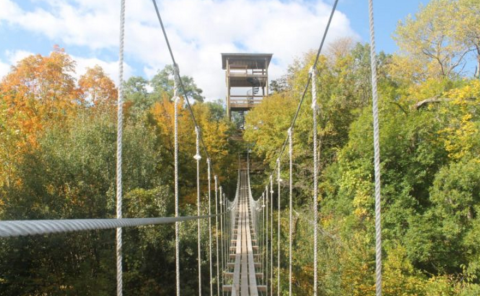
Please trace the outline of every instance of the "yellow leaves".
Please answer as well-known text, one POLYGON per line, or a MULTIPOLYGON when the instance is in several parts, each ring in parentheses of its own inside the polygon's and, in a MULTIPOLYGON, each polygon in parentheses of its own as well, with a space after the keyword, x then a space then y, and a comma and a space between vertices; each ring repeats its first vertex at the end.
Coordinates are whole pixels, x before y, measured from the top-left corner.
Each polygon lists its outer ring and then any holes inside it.
POLYGON ((283 93, 279 94, 275 94, 269 97, 263 99, 262 103, 257 106, 246 115, 246 129, 244 135, 245 142, 256 142, 254 149, 261 155, 270 154, 266 155, 267 161, 275 161, 273 158, 276 151, 272 151, 271 147, 280 147, 286 137, 286 133, 290 125, 293 114, 298 103, 297 99, 287 93, 283 93), (278 131, 284 131, 283 133, 279 133, 278 131))
POLYGON ((411 295, 423 295, 424 281, 418 273, 417 275, 412 264, 408 259, 405 247, 401 245, 396 245, 395 247, 388 250, 388 256, 385 261, 384 266, 384 284, 383 288, 386 295, 400 295, 404 296, 411 295))
POLYGON ((446 150, 451 158, 457 160, 462 158, 472 153, 474 149, 480 149, 478 141, 480 134, 478 123, 478 118, 474 118, 474 111, 477 107, 480 100, 480 81, 473 80, 463 87, 454 89, 446 94, 451 100, 440 112, 447 117, 447 126, 443 129, 440 132, 446 150))
MULTIPOLYGON (((216 172, 236 164, 236 162, 229 159, 231 155, 229 154, 228 139, 229 126, 227 122, 223 120, 217 121, 213 119, 212 113, 208 105, 203 103, 196 103, 192 105, 192 109, 200 129, 205 146, 212 159, 213 168, 216 172)), ((164 149, 168 151, 168 156, 173 157, 174 145, 174 121, 175 103, 165 96, 165 97, 153 105, 151 112, 164 149)), ((179 154, 183 157, 191 159, 191 168, 195 167, 193 157, 196 153, 196 137, 194 124, 183 99, 178 102, 178 116, 179 154)), ((207 159, 201 145, 200 151, 202 158, 201 168, 206 168, 206 163, 207 159)), ((196 197, 195 192, 191 190, 190 194, 185 195, 185 200, 194 202, 196 197)), ((221 182, 225 176, 219 175, 219 181, 221 182)), ((206 186, 206 182, 202 182, 202 186, 206 186)))
POLYGON ((464 16, 458 12, 456 1, 448 0, 433 0, 423 7, 420 7, 414 18, 410 16, 403 22, 400 22, 396 30, 394 38, 397 42, 402 54, 407 59, 412 59, 421 72, 415 73, 425 74, 429 77, 451 77, 461 70, 466 58, 466 54, 470 51, 470 47, 465 41, 457 37, 465 32, 464 26, 458 25, 464 20, 464 16))
POLYGON ((478 97, 480 94, 480 80, 471 80, 464 86, 460 88, 452 89, 454 90, 449 91, 448 96, 454 99, 453 103, 457 105, 473 105, 476 103, 475 100, 478 101, 480 100, 478 97))

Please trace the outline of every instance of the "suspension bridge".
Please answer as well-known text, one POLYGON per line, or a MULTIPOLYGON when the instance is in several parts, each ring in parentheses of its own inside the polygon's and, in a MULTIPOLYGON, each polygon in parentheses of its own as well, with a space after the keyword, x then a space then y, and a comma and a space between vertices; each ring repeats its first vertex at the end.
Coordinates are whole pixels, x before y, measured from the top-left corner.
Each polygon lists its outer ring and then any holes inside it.
MULTIPOLYGON (((122 162, 123 86, 119 84, 117 123, 116 186, 116 219, 40 220, 0 221, 0 236, 4 239, 11 237, 105 229, 116 229, 116 240, 117 296, 123 295, 123 275, 122 228, 162 224, 175 224, 175 252, 176 296, 183 295, 180 280, 182 273, 179 248, 181 238, 179 230, 182 224, 191 221, 197 221, 198 257, 198 295, 251 295, 281 295, 280 244, 280 198, 274 199, 274 194, 279 198, 281 188, 281 161, 286 150, 288 153, 289 189, 288 278, 288 295, 292 295, 292 215, 293 211, 292 194, 292 159, 295 124, 306 94, 310 90, 312 95, 313 141, 312 153, 313 181, 312 212, 313 221, 312 234, 315 240, 311 248, 313 255, 313 295, 317 296, 318 277, 317 256, 318 192, 318 170, 317 117, 318 109, 315 69, 339 0, 334 2, 317 54, 294 117, 288 130, 283 145, 278 149, 277 167, 270 174, 262 194, 256 197, 252 196, 250 180, 250 162, 248 157, 239 160, 236 195, 228 198, 223 191, 218 176, 214 171, 209 153, 206 148, 199 126, 195 117, 186 91, 155 0, 152 0, 173 64, 175 85, 173 99, 175 108, 174 125, 174 185, 175 217, 139 218, 122 218, 122 162), (197 216, 179 216, 179 164, 178 109, 181 95, 184 99, 195 127, 196 141, 196 153, 193 157, 197 167, 197 216), (208 168, 208 213, 202 213, 200 205, 201 201, 200 166, 204 157, 208 168), (208 238, 201 237, 201 223, 208 223, 208 238), (203 253, 208 263, 208 274, 202 273, 203 253), (201 241, 208 239, 209 250, 201 250, 201 241), (276 253, 273 247, 275 227, 278 235, 276 253), (209 287, 202 287, 203 278, 209 278, 209 287), (278 216, 277 225, 273 223, 274 207, 278 216), (275 189, 275 181, 279 187, 275 189)), ((373 16, 373 1, 369 0, 370 18, 372 86, 372 101, 374 124, 375 202, 376 255, 376 296, 382 295, 380 203, 380 181, 379 126, 378 121, 376 63, 373 16)), ((255 98, 268 95, 268 74, 267 70, 271 55, 259 55, 266 62, 260 66, 250 66, 253 72, 244 77, 251 89, 245 96, 246 100, 239 102, 230 101, 230 88, 235 86, 235 80, 227 80, 228 88, 227 108, 229 118, 232 110, 248 111, 258 103, 255 98), (257 95, 262 87, 262 95, 257 95)), ((120 20, 119 81, 123 81, 123 59, 125 16, 125 0, 121 0, 120 20)), ((239 70, 233 65, 227 65, 229 71, 239 70)))

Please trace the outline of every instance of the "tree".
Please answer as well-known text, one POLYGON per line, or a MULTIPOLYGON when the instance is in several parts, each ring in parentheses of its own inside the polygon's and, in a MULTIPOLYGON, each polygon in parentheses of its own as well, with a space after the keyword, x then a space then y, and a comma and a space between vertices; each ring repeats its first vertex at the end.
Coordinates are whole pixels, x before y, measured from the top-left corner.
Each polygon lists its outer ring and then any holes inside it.
POLYGON ((459 16, 456 12, 456 3, 451 0, 433 0, 423 7, 415 14, 415 18, 409 16, 404 22, 400 21, 394 37, 402 53, 412 58, 409 62, 414 63, 421 68, 424 75, 430 77, 451 78, 461 73, 465 64, 466 57, 471 48, 455 36, 465 29, 452 24, 460 20, 459 16))
POLYGON ((55 47, 49 56, 33 55, 21 60, 3 80, 0 84, 1 99, 5 102, 8 114, 15 115, 16 120, 9 120, 9 124, 22 135, 22 139, 19 143, 20 147, 28 144, 35 145, 38 133, 51 124, 62 124, 70 114, 75 112, 82 102, 73 75, 75 68, 75 62, 60 47, 55 47))
POLYGON ((97 65, 92 68, 88 68, 85 74, 81 76, 78 82, 79 88, 83 95, 83 100, 91 104, 95 107, 100 108, 111 108, 116 105, 118 92, 113 81, 105 74, 103 70, 100 66, 97 65))
MULTIPOLYGON (((20 182, 16 182, 4 188, 6 193, 2 198, 4 205, 0 216, 2 220, 39 219, 59 219, 110 218, 115 216, 115 167, 116 133, 115 115, 109 113, 99 114, 90 108, 80 112, 93 112, 88 121, 78 124, 84 116, 80 114, 69 119, 67 127, 51 127, 39 138, 37 148, 30 147, 15 163, 20 182)), ((0 260, 3 270, 0 294, 5 295, 45 294, 64 295, 111 295, 115 289, 115 283, 108 279, 114 278, 114 232, 105 230, 65 234, 57 234, 4 240, 0 248, 0 260)), ((168 189, 161 185, 165 177, 161 172, 163 168, 155 141, 155 134, 140 123, 127 123, 124 128, 123 149, 125 157, 124 162, 124 190, 127 196, 124 211, 126 215, 146 213, 148 207, 143 208, 144 212, 132 210, 136 204, 127 197, 135 195, 129 191, 137 189, 151 190, 160 187, 158 198, 165 199, 169 198, 168 189)), ((158 200, 156 204, 168 203, 170 200, 158 200)), ((148 242, 141 242, 136 246, 140 248, 148 242)), ((138 202, 142 204, 143 200, 139 197, 138 202)), ((131 255, 125 252, 126 257, 131 255)))
POLYGON ((456 37, 457 41, 465 44, 475 53, 476 63, 476 71, 474 77, 480 80, 480 5, 479 1, 473 0, 458 0, 456 3, 456 14, 458 16, 453 23, 455 27, 454 37, 456 37))
MULTIPOLYGON (((151 79, 150 83, 153 88, 153 92, 156 97, 162 97, 163 93, 166 93, 169 98, 173 97, 173 89, 174 85, 173 76, 173 66, 167 65, 164 69, 160 71, 151 79)), ((179 85, 179 94, 188 96, 188 98, 192 98, 196 101, 203 102, 204 98, 202 95, 203 90, 199 89, 191 77, 185 76, 181 76, 183 84, 185 88, 186 94, 183 94, 179 85)))
POLYGON ((123 84, 125 96, 125 108, 129 114, 136 118, 142 115, 151 108, 155 101, 161 99, 154 95, 150 94, 147 89, 148 85, 148 81, 142 77, 131 77, 123 84))

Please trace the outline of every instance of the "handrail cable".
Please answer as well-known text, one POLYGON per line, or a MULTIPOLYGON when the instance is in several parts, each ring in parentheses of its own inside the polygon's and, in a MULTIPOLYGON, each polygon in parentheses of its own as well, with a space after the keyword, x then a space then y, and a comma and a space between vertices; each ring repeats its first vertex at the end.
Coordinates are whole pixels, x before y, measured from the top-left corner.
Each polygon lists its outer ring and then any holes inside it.
POLYGON ((171 223, 215 217, 223 215, 224 214, 219 214, 215 215, 195 216, 165 217, 141 218, 129 218, 91 219, 76 219, 42 220, 22 220, 0 221, 0 237, 11 237, 35 235, 61 233, 94 230, 109 229, 125 227, 143 226, 161 224, 167 224, 171 223))

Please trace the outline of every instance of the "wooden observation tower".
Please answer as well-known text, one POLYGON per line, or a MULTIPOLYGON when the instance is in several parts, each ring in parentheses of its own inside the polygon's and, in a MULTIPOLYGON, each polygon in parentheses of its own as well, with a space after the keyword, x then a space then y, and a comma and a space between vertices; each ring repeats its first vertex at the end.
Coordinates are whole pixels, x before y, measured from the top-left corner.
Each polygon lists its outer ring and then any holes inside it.
POLYGON ((227 96, 226 100, 227 108, 227 115, 230 120, 232 112, 243 112, 248 111, 253 108, 256 104, 260 103, 263 98, 268 95, 269 88, 268 83, 268 68, 273 54, 228 53, 222 53, 222 69, 226 70, 226 74, 227 96))

